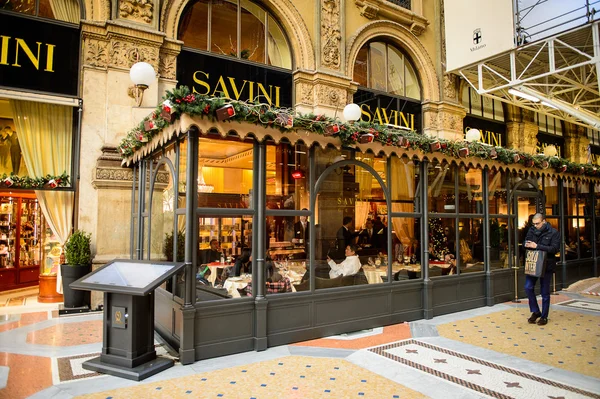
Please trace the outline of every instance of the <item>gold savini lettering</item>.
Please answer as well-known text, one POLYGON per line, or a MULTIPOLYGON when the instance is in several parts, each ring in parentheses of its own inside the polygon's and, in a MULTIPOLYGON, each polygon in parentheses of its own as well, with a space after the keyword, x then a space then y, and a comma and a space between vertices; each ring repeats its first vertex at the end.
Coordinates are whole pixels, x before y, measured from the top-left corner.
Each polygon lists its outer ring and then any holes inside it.
POLYGON ((200 70, 194 72, 193 77, 194 84, 192 88, 194 94, 218 96, 221 94, 227 98, 244 101, 248 100, 267 103, 274 106, 279 107, 280 103, 281 87, 261 83, 248 80, 241 80, 228 76, 219 76, 213 88, 209 82, 209 74, 200 70), (259 97, 255 99, 255 94, 259 97))

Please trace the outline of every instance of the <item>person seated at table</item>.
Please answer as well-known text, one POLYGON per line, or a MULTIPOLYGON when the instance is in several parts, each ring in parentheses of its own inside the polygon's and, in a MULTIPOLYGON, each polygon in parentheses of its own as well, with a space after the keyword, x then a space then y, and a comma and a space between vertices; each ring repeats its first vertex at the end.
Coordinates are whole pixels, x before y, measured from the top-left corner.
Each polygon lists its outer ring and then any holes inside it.
POLYGON ((346 246, 345 253, 346 259, 338 264, 333 261, 330 257, 327 257, 327 261, 331 269, 328 276, 332 279, 341 276, 347 276, 356 274, 362 266, 359 259, 358 255, 356 255, 357 248, 355 244, 350 244, 346 246))
POLYGON ((444 262, 450 265, 445 269, 449 269, 447 274, 451 275, 456 274, 457 270, 456 263, 456 259, 454 255, 450 253, 449 253, 444 256, 444 262))
POLYGON ((242 249, 242 253, 236 260, 233 273, 233 276, 239 276, 243 273, 252 274, 252 261, 251 248, 246 247, 242 249))
POLYGON ((205 265, 201 265, 203 266, 200 266, 199 270, 196 275, 196 282, 202 285, 212 286, 212 284, 207 280, 208 276, 210 276, 211 272, 210 268, 205 265))
MULTIPOLYGON (((273 270, 270 277, 267 278, 265 285, 265 294, 272 294, 288 292, 292 292, 292 286, 289 278, 282 276, 277 270, 273 270)), ((252 296, 252 282, 250 281, 244 289, 246 296, 252 296)))
POLYGON ((213 262, 220 262, 221 257, 223 254, 220 249, 220 242, 216 239, 212 239, 210 242, 210 249, 200 250, 198 259, 200 264, 207 264, 213 262))

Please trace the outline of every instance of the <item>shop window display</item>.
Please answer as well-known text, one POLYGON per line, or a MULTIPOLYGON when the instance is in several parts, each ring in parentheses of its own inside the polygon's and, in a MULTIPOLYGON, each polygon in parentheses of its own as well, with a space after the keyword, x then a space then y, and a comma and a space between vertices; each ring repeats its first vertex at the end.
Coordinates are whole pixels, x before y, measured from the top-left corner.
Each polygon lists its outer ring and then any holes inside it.
POLYGON ((79 23, 81 11, 79 2, 75 0, 3 0, 0 3, 0 9, 7 10, 33 16, 37 16, 45 18, 54 19, 65 22, 79 23))

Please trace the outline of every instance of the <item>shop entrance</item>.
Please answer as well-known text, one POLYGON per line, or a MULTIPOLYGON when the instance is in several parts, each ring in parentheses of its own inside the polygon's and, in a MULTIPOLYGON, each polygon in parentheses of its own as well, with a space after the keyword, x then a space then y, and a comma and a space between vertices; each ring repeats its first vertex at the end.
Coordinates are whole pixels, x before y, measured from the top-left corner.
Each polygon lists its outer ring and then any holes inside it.
POLYGON ((509 189, 508 202, 509 207, 508 234, 508 244, 509 250, 508 257, 509 267, 515 269, 515 280, 520 292, 521 292, 522 270, 524 262, 525 250, 523 243, 528 230, 531 226, 531 219, 534 213, 544 213, 544 196, 536 180, 528 179, 524 179, 517 182, 509 189))

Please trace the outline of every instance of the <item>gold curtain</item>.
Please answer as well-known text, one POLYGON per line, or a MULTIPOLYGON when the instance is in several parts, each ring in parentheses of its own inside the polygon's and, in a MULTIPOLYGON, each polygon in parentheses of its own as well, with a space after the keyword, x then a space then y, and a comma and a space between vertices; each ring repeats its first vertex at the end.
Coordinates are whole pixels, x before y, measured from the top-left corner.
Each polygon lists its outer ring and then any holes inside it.
MULTIPOLYGON (((363 168, 358 165, 355 169, 355 181, 359 183, 359 199, 366 200, 371 198, 373 182, 374 176, 370 172, 363 168)), ((365 156, 361 161, 368 166, 373 167, 373 162, 374 160, 372 156, 365 156)))
POLYGON ((79 23, 80 19, 80 6, 78 0, 50 0, 50 5, 53 13, 56 19, 72 23, 79 23))
MULTIPOLYGON (((414 200, 416 193, 415 191, 414 178, 416 174, 414 163, 410 162, 406 163, 397 157, 391 157, 391 177, 392 175, 391 190, 392 212, 414 212, 414 200)), ((398 218, 396 217, 392 219, 392 224, 397 238, 402 242, 404 246, 408 246, 416 237, 414 237, 414 224, 408 223, 402 224, 402 220, 407 220, 404 218, 398 218)))
MULTIPOLYGON (((59 175, 71 169, 73 132, 72 107, 16 100, 11 100, 10 104, 14 117, 14 121, 23 157, 28 170, 32 176, 59 175)), ((73 205, 74 193, 63 191, 47 191, 37 190, 36 195, 45 218, 61 245, 65 243, 71 231, 73 212, 73 205)), ((57 292, 62 293, 62 280, 59 267, 57 278, 57 292)))

